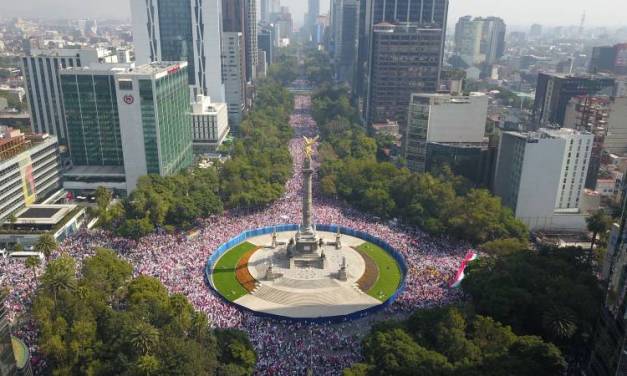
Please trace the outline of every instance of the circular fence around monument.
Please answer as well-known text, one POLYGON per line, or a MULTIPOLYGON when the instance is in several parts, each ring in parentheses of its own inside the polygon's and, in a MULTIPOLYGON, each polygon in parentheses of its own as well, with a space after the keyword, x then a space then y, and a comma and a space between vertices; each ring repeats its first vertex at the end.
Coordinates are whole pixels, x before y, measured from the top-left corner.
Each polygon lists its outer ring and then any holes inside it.
POLYGON ((297 231, 300 226, 293 224, 270 226, 246 231, 233 238, 219 246, 208 259, 205 269, 204 277, 208 285, 225 303, 235 305, 241 310, 249 312, 257 316, 268 318, 302 322, 323 323, 341 322, 359 319, 390 306, 404 290, 406 282, 405 281, 407 273, 407 265, 402 255, 394 248, 384 241, 367 233, 338 225, 316 225, 316 230, 334 233, 338 231, 342 234, 354 237, 375 244, 381 248, 394 258, 401 272, 401 281, 399 286, 393 295, 379 305, 345 315, 331 316, 316 318, 297 318, 256 311, 236 303, 225 298, 213 284, 212 275, 214 266, 221 256, 231 249, 250 238, 273 233, 297 231))

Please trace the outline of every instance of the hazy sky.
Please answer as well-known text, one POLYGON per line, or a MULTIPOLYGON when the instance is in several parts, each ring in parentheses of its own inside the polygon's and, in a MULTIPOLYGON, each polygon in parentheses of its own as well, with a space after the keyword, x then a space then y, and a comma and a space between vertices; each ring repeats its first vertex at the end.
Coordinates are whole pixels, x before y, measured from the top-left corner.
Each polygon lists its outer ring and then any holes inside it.
MULTIPOLYGON (((622 0, 468 0, 450 0, 451 4, 449 25, 452 25, 459 16, 469 14, 477 16, 501 16, 509 25, 527 25, 533 23, 539 23, 547 25, 573 25, 578 24, 583 12, 587 14, 586 24, 590 26, 627 26, 627 1, 622 0)), ((129 11, 128 0, 0 0, 0 10, 5 14, 13 16, 41 16, 75 18, 88 17, 92 18, 96 17, 101 18, 109 17, 122 18, 128 17, 129 11)), ((307 6, 307 0, 282 0, 282 5, 288 6, 292 11, 297 24, 301 24, 303 16, 307 6)), ((329 0, 321 0, 322 12, 326 12, 329 5, 329 0)))

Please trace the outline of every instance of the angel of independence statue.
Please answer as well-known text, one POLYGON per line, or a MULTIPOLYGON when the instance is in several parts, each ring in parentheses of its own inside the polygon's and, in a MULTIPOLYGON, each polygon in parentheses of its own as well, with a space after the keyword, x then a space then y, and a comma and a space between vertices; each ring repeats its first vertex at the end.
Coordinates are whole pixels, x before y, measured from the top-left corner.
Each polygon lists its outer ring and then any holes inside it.
POLYGON ((319 135, 314 138, 309 138, 305 136, 304 139, 304 150, 306 157, 310 160, 311 160, 313 153, 313 147, 317 142, 319 139, 319 135))

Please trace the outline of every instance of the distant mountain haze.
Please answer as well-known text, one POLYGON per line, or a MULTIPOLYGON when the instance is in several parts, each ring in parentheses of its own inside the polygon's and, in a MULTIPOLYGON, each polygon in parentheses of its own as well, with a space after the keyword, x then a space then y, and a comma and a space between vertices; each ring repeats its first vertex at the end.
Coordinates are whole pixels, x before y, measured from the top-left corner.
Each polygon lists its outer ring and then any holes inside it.
MULTIPOLYGON (((627 26, 627 20, 624 16, 627 12, 627 0, 596 0, 592 2, 584 0, 452 0, 449 15, 449 26, 453 25, 458 17, 469 14, 476 16, 488 16, 492 15, 502 17, 509 25, 528 25, 534 23, 538 23, 546 25, 578 25, 584 10, 586 14, 586 26, 627 26)), ((129 0, 0 0, 1 15, 14 16, 58 18, 113 18, 124 19, 129 18, 129 0)), ((304 14, 307 10, 307 0, 282 0, 281 4, 289 7, 293 14, 296 26, 302 25, 304 14)), ((321 12, 326 13, 329 7, 330 0, 321 0, 321 12)))

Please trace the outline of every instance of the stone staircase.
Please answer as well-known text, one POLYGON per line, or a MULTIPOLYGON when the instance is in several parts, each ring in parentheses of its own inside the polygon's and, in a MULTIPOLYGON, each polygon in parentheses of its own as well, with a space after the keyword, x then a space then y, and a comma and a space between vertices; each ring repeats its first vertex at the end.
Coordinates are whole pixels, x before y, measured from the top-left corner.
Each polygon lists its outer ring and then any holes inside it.
POLYGON ((360 293, 351 287, 340 287, 318 292, 293 292, 275 288, 267 285, 262 284, 251 294, 256 297, 274 303, 289 306, 302 306, 325 305, 332 305, 345 304, 359 298, 360 293))

